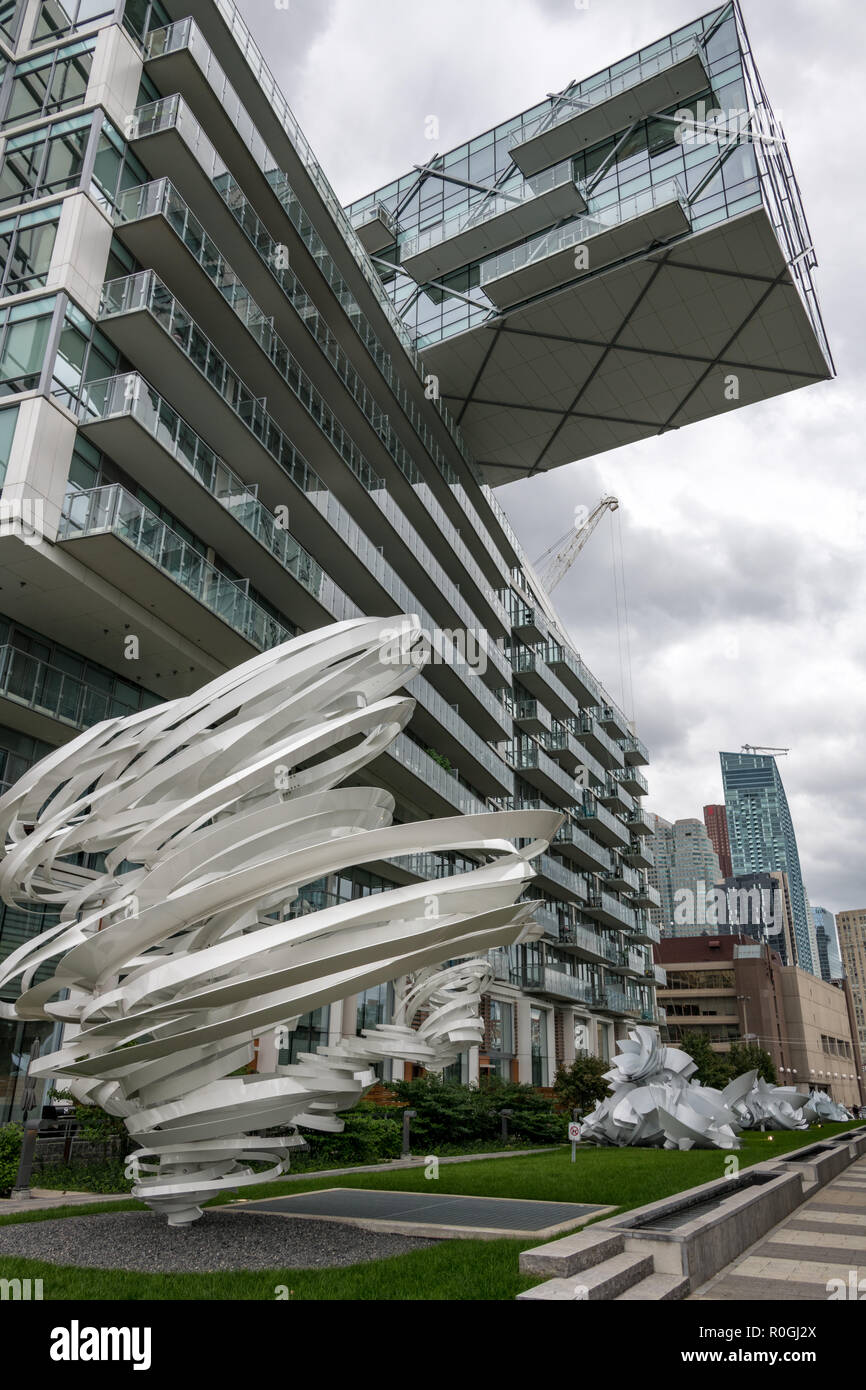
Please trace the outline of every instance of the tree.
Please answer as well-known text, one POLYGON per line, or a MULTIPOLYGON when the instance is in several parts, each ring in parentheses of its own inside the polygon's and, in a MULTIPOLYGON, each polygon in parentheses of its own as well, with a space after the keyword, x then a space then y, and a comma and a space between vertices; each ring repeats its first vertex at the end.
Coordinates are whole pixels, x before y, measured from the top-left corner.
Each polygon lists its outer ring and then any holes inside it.
POLYGON ((777 1084, 777 1073, 771 1054, 756 1043, 733 1043, 730 1050, 729 1057, 732 1078, 739 1076, 748 1071, 757 1070, 758 1076, 770 1084, 777 1084))
POLYGON ((683 1035, 681 1047, 697 1065, 697 1070, 690 1079, 696 1079, 701 1085, 723 1089, 736 1073, 732 1072, 728 1055, 714 1052, 708 1039, 703 1033, 691 1032, 683 1035))
POLYGON ((556 1099, 563 1109, 570 1112, 576 1109, 581 1116, 592 1110, 596 1101, 602 1100, 609 1094, 609 1086, 604 1074, 609 1070, 610 1063, 594 1056, 585 1055, 577 1057, 570 1065, 561 1064, 555 1074, 553 1088, 556 1099))

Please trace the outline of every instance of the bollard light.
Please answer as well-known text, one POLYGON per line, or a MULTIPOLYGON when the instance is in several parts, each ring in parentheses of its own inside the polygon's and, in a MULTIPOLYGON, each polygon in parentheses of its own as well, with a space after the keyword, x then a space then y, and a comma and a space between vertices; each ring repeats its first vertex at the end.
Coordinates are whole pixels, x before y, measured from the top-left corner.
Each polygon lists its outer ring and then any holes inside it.
POLYGON ((513 1114, 513 1110, 509 1109, 503 1109, 499 1112, 501 1119, 501 1138, 503 1143, 507 1142, 508 1136, 508 1120, 513 1114))
POLYGON ((410 1158, 410 1138, 411 1120, 416 1117, 417 1111, 413 1109, 407 1109, 403 1110, 402 1158, 410 1158))

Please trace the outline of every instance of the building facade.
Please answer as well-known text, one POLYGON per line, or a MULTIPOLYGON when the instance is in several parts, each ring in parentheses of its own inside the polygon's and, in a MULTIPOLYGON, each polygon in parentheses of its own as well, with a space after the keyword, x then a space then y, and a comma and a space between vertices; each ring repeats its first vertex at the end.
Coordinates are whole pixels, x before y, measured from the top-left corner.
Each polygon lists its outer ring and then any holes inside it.
POLYGON ((852 997, 844 981, 830 984, 794 965, 784 966, 776 951, 741 934, 687 940, 663 939, 654 949, 656 958, 666 971, 666 982, 658 997, 667 1014, 661 1038, 676 1046, 688 1034, 701 1033, 716 1052, 726 1053, 734 1042, 755 1042, 771 1054, 780 1084, 825 1091, 845 1106, 864 1103, 863 1066, 852 997))
POLYGON ((811 973, 819 971, 813 955, 814 925, 811 919, 801 869, 796 837, 786 795, 775 757, 769 754, 721 752, 720 757, 734 875, 779 871, 786 874, 790 896, 796 959, 801 968, 811 973))
POLYGON ((731 861, 731 856, 726 814, 726 808, 722 805, 708 805, 703 807, 703 819, 710 839, 718 858, 721 874, 723 878, 731 877, 733 872, 731 861))
POLYGON ((695 818, 684 818, 671 823, 659 823, 650 841, 655 862, 655 880, 660 896, 658 919, 661 931, 675 933, 679 927, 689 930, 700 930, 707 922, 707 912, 714 886, 721 877, 718 857, 702 821, 695 818))
POLYGON ((836 919, 843 970, 851 991, 861 1051, 866 1056, 866 908, 846 910, 836 914, 836 919))
MULTIPOLYGON (((0 616, 0 782, 8 786, 35 760, 94 722, 190 692, 224 670, 293 635, 364 614, 418 613, 432 658, 410 689, 418 704, 410 726, 369 771, 395 798, 397 820, 534 804, 561 809, 564 821, 531 889, 544 937, 533 946, 494 953, 485 1042, 459 1068, 466 1080, 493 1073, 549 1085, 556 1063, 584 1050, 608 1053, 633 1021, 656 1022, 652 866, 644 742, 575 649, 526 558, 492 486, 733 408, 724 386, 735 361, 744 405, 833 374, 814 291, 812 237, 736 5, 724 6, 674 34, 344 210, 232 0, 16 0, 0 8, 0 211, 4 220, 0 290, 0 616), (748 123, 728 137, 692 127, 704 97, 748 110, 748 123)), ((298 910, 469 868, 477 859, 455 853, 373 864, 302 887, 298 910)), ((264 1067, 389 1017, 394 987, 385 983, 302 1019, 278 1055, 274 1039, 259 1040, 264 1067)), ((0 1024, 3 1117, 15 1115, 30 1047, 52 1030, 7 1016, 0 1024)), ((54 923, 51 915, 3 907, 0 952, 54 923)), ((99 863, 68 863, 71 878, 96 873, 99 863)))

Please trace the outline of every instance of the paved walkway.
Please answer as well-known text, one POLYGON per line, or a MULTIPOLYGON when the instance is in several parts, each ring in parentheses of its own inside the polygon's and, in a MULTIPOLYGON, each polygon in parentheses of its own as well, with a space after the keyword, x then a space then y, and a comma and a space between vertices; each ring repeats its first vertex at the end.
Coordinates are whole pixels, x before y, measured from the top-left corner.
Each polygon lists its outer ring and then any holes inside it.
POLYGON ((710 1301, 827 1301, 833 1292, 840 1298, 857 1298, 866 1293, 866 1158, 861 1158, 824 1187, 694 1294, 690 1299, 710 1301), (829 1284, 830 1280, 843 1280, 843 1288, 829 1284), (865 1281, 858 1295, 857 1286, 861 1279, 865 1281))
MULTIPOLYGON (((55 1189, 42 1189, 33 1187, 29 1198, 0 1199, 0 1215, 90 1203, 128 1200, 130 1193, 110 1194, 72 1191, 63 1193, 55 1189)), ((276 1181, 293 1182, 370 1172, 388 1172, 403 1169, 424 1167, 428 1160, 424 1157, 412 1157, 378 1164, 289 1173, 276 1181)), ((440 1165, 484 1160, 512 1158, 550 1152, 554 1146, 548 1146, 543 1149, 511 1150, 444 1157, 438 1160, 440 1165)))

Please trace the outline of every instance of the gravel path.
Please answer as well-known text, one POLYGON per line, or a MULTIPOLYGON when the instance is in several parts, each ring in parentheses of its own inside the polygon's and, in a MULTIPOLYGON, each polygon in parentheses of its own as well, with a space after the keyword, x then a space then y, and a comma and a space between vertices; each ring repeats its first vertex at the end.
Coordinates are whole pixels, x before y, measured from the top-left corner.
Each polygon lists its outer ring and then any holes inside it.
POLYGON ((436 1244, 433 1240, 372 1232, 335 1222, 208 1210, 201 1219, 185 1229, 169 1228, 164 1218, 149 1212, 118 1212, 0 1226, 0 1256, 17 1256, 48 1261, 55 1264, 155 1273, 344 1267, 357 1263, 378 1260, 436 1244))

